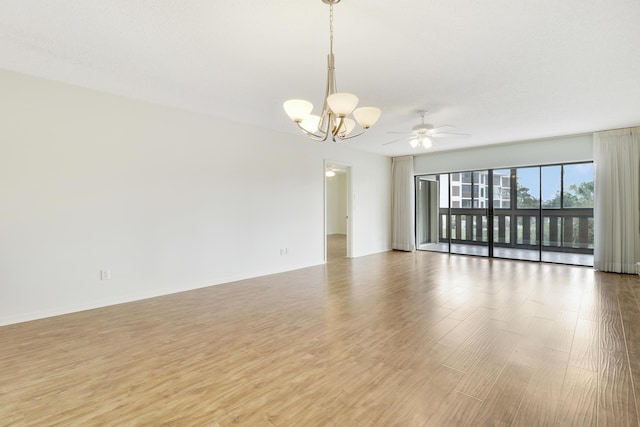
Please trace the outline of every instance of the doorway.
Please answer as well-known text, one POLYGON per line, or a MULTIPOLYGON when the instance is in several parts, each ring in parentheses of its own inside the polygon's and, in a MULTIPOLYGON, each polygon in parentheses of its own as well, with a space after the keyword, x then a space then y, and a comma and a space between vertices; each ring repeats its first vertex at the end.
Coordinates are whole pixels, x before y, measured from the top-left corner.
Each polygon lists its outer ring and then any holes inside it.
POLYGON ((324 170, 325 178, 325 263, 337 262, 351 257, 351 241, 350 237, 351 219, 351 166, 331 161, 325 161, 325 166, 324 170))

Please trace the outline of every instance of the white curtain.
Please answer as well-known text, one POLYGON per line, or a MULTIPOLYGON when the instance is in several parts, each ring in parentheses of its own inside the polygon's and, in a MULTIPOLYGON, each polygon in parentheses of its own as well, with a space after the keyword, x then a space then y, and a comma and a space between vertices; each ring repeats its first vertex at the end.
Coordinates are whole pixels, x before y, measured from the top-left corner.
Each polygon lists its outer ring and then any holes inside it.
POLYGON ((405 251, 415 251, 415 244, 414 232, 415 212, 414 175, 413 156, 392 158, 392 248, 405 251))
POLYGON ((595 193, 594 214, 595 230, 594 268, 601 271, 624 273, 635 273, 635 265, 640 259, 640 127, 594 133, 595 193))

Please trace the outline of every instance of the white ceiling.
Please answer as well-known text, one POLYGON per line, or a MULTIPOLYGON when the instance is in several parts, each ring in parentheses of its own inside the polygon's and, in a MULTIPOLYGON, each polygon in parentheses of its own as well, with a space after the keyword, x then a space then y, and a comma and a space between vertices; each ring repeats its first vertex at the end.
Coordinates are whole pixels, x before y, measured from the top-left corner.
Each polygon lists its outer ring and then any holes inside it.
MULTIPOLYGON (((432 151, 550 137, 640 125, 640 0, 344 0, 335 7, 335 50, 338 90, 357 93, 363 105, 376 105, 384 111, 379 123, 365 135, 347 142, 357 148, 387 155, 419 154, 405 142, 382 146, 384 142, 399 138, 388 131, 409 131, 419 120, 415 110, 428 109, 428 123, 456 125, 456 132, 473 134, 469 139, 436 139, 432 151)), ((324 92, 328 43, 328 6, 319 0, 1 0, 0 5, 0 68, 168 105, 290 133, 298 132, 282 110, 282 102, 290 98, 306 98, 319 105, 324 92)))

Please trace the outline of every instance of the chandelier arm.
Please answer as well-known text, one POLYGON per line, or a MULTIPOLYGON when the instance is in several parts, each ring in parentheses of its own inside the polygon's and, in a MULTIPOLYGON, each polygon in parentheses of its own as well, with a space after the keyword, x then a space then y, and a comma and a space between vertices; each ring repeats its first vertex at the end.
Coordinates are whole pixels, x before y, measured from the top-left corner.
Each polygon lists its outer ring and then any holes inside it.
POLYGON ((351 135, 343 137, 340 137, 341 140, 345 140, 354 138, 359 136, 363 134, 368 130, 366 129, 365 129, 359 133, 355 134, 356 135, 351 135))
POLYGON ((312 133, 306 132, 305 132, 307 136, 311 139, 315 141, 321 142, 325 142, 327 139, 327 135, 326 135, 323 137, 312 133))
POLYGON ((332 131, 333 139, 334 143, 336 140, 336 136, 337 136, 342 139, 345 139, 340 136, 340 130, 344 125, 345 127, 345 132, 346 130, 345 117, 344 116, 340 117, 338 122, 332 131))
POLYGON ((323 140, 321 141, 326 141, 331 133, 331 126, 333 121, 332 114, 330 110, 327 110, 326 114, 324 115, 323 116, 324 124, 321 120, 320 124, 322 127, 323 123, 324 125, 324 129, 319 129, 320 131, 324 136, 323 140))
POLYGON ((310 132, 301 126, 301 123, 297 122, 296 123, 300 130, 301 130, 309 137, 317 141, 322 141, 322 142, 326 141, 328 134, 325 132, 321 132, 320 136, 312 132, 310 132))

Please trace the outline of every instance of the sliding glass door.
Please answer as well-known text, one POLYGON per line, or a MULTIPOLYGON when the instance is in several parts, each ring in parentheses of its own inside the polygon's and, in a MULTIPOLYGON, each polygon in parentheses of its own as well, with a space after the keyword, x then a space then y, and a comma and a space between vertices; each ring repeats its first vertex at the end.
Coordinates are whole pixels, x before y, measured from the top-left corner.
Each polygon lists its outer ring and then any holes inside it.
POLYGON ((593 266, 594 231, 593 210, 593 163, 579 163, 554 166, 542 167, 542 247, 541 256, 543 261, 589 266, 593 266))
POLYGON ((489 235, 488 231, 489 217, 488 170, 483 171, 474 171, 451 174, 451 206, 449 218, 450 230, 451 253, 489 256, 489 235))
POLYGON ((427 250, 441 252, 449 252, 449 226, 448 222, 449 212, 449 174, 437 175, 420 176, 416 178, 416 247, 420 250, 427 250))
POLYGON ((492 241, 493 251, 493 256, 498 257, 506 257, 507 253, 505 249, 510 248, 515 239, 515 226, 512 227, 513 222, 512 207, 512 200, 515 200, 515 192, 512 193, 511 179, 512 173, 511 169, 492 170, 492 186, 491 217, 493 225, 492 241))
POLYGON ((504 173, 509 178, 507 190, 510 194, 506 205, 494 209, 494 227, 498 227, 498 234, 494 233, 493 248, 494 257, 535 261, 540 261, 540 201, 539 197, 540 189, 540 167, 529 167, 506 170, 494 171, 494 181, 498 178, 502 184, 508 180, 502 178, 504 173))
POLYGON ((452 253, 534 261, 541 261, 593 266, 593 163, 576 163, 569 164, 456 172, 416 177, 416 239, 418 249, 452 253))

